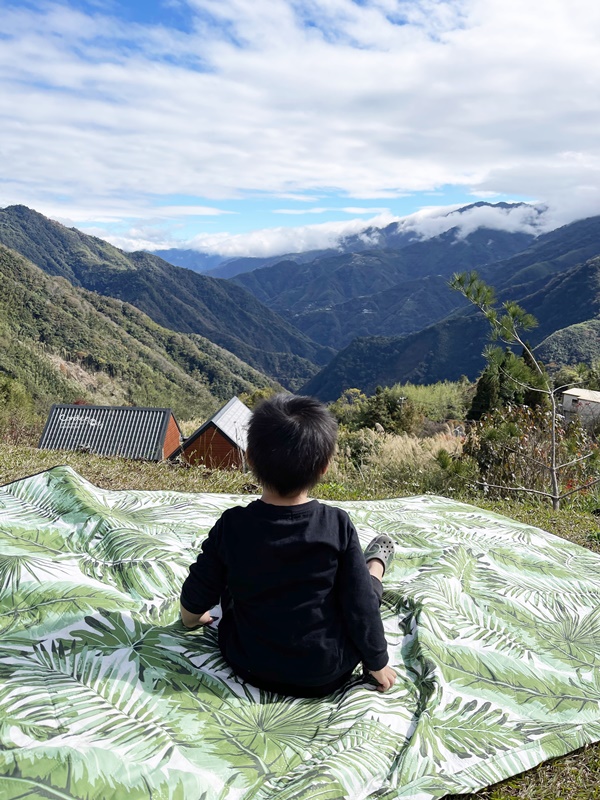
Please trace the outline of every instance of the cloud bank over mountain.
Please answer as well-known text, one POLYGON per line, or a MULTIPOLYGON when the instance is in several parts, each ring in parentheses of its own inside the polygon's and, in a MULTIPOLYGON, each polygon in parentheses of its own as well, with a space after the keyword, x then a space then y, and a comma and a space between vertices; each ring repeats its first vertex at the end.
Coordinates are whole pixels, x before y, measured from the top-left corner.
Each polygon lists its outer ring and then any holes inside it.
POLYGON ((427 208, 406 217, 398 222, 399 231, 414 231, 417 238, 426 239, 439 235, 456 227, 457 238, 464 238, 479 228, 485 228, 510 232, 520 232, 536 235, 556 227, 546 207, 534 204, 515 203, 502 205, 486 204, 475 204, 462 210, 435 207, 427 208))
POLYGON ((516 203, 511 205, 474 205, 463 210, 456 207, 429 207, 402 218, 383 213, 367 220, 353 219, 346 222, 317 224, 286 228, 282 227, 258 230, 245 234, 230 235, 226 233, 198 236, 184 243, 167 241, 160 244, 142 239, 107 237, 113 244, 127 250, 140 249, 156 250, 180 247, 226 258, 250 257, 266 257, 340 247, 348 237, 358 236, 365 245, 376 247, 382 243, 382 229, 395 224, 398 232, 412 234, 415 240, 429 239, 455 228, 457 238, 463 238, 480 228, 537 235, 557 227, 556 218, 545 206, 516 203))

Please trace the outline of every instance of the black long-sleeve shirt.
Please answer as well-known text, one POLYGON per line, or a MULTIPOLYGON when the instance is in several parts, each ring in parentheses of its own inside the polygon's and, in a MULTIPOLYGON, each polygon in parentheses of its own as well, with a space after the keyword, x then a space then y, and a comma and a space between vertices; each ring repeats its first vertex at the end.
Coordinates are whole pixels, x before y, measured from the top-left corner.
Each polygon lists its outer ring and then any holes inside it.
POLYGON ((213 607, 225 593, 230 597, 219 625, 219 644, 224 656, 234 669, 246 670, 264 681, 312 687, 328 684, 354 668, 362 660, 369 671, 382 669, 388 662, 387 646, 379 610, 379 604, 353 524, 345 512, 314 500, 295 506, 275 506, 257 500, 244 507, 236 507, 226 510, 210 532, 182 588, 181 603, 190 613, 201 614, 213 607))

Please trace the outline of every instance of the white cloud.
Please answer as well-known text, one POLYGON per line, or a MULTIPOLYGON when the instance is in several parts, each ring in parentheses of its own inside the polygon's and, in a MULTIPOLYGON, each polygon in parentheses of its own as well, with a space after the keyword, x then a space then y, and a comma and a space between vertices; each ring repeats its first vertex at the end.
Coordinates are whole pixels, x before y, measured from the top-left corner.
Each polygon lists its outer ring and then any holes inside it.
POLYGON ((272 212, 276 214, 289 215, 323 214, 337 209, 333 209, 325 207, 312 207, 314 208, 300 209, 274 209, 272 212))
POLYGON ((121 216, 120 206, 147 220, 149 197, 177 196, 207 198, 207 209, 220 200, 258 191, 290 197, 337 191, 355 198, 381 199, 456 184, 481 192, 534 197, 549 204, 557 221, 600 212, 599 59, 600 5, 584 0, 363 0, 188 0, 200 13, 194 33, 121 23, 98 11, 93 16, 56 3, 39 12, 13 7, 3 9, 0 57, 0 148, 3 180, 0 204, 23 202, 68 216, 83 205, 107 219, 121 216), (208 24, 211 14, 220 24, 208 24))
POLYGON ((378 214, 389 214, 390 212, 389 208, 381 207, 382 208, 368 207, 346 207, 341 209, 344 213, 349 214, 367 214, 371 213, 378 214))
POLYGON ((294 227, 277 227, 258 230, 243 234, 231 234, 224 232, 199 235, 188 241, 174 240, 164 228, 156 229, 151 226, 131 229, 122 235, 116 236, 104 229, 84 228, 85 232, 102 237, 124 250, 155 250, 175 247, 195 250, 212 255, 221 255, 227 258, 248 256, 265 257, 315 250, 340 247, 346 237, 357 236, 367 245, 378 246, 381 238, 380 230, 395 222, 399 231, 413 233, 415 240, 432 238, 454 228, 459 239, 482 227, 494 230, 516 231, 537 235, 555 227, 555 217, 543 206, 514 204, 508 207, 475 206, 459 213, 459 206, 429 207, 405 217, 397 217, 386 212, 365 220, 358 218, 342 222, 323 223, 294 227))
POLYGON ((416 237, 426 239, 439 235, 456 227, 458 237, 465 237, 482 227, 494 230, 502 230, 510 232, 520 232, 538 235, 555 226, 549 222, 546 208, 533 204, 511 204, 508 208, 487 205, 471 207, 459 212, 457 207, 435 207, 425 208, 400 220, 398 226, 401 231, 414 231, 416 237))
POLYGON ((320 198, 317 196, 295 193, 276 193, 274 196, 279 199, 283 199, 296 201, 303 202, 312 203, 317 202, 320 198))
POLYGON ((211 254, 218 254, 228 257, 254 256, 261 257, 328 248, 336 248, 343 237, 361 233, 365 228, 371 226, 382 227, 397 219, 389 215, 378 215, 369 220, 357 219, 342 222, 324 223, 290 228, 282 227, 259 230, 244 234, 230 235, 226 233, 212 234, 203 234, 186 243, 187 247, 211 254))

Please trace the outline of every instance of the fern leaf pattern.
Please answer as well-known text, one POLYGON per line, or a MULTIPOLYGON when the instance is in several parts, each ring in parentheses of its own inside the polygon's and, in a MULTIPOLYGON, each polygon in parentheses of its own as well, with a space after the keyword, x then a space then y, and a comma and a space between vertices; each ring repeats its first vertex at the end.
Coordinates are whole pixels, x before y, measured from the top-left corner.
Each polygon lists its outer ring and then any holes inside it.
POLYGON ((324 700, 296 699, 261 691, 240 681, 221 657, 214 627, 189 632, 178 622, 179 589, 207 531, 225 508, 253 499, 228 495, 105 491, 93 486, 68 467, 58 467, 0 488, 0 796, 9 800, 20 798, 206 800, 434 800, 447 794, 475 791, 600 738, 600 557, 533 527, 444 498, 428 496, 341 504, 353 518, 364 546, 374 534, 386 532, 395 540, 396 556, 385 578, 382 614, 397 682, 393 690, 381 695, 357 673, 348 684, 324 700))

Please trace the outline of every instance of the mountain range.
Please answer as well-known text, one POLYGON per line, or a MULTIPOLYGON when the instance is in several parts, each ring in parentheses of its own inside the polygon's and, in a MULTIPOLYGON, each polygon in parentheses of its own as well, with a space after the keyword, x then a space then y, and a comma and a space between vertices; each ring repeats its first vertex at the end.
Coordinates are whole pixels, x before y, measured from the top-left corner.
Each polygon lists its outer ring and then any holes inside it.
POLYGON ((333 349, 315 343, 284 319, 256 300, 253 295, 238 285, 202 275, 174 265, 146 252, 127 253, 102 240, 63 226, 24 206, 12 206, 0 211, 0 243, 18 252, 49 274, 66 278, 72 285, 131 303, 160 325, 178 332, 199 334, 233 353, 250 365, 290 388, 298 388, 335 354, 333 349))
MULTIPOLYGON (((417 219, 409 217, 400 222, 393 222, 381 227, 369 226, 359 233, 340 236, 335 246, 330 248, 263 257, 229 257, 190 249, 174 248, 154 250, 154 254, 174 264, 216 277, 229 278, 267 266, 271 266, 283 261, 291 261, 301 264, 322 258, 374 249, 387 249, 398 250, 421 240, 428 240, 436 236, 417 219)), ((546 209, 528 204, 498 202, 493 204, 481 201, 463 207, 447 210, 437 217, 437 228, 442 220, 440 233, 447 229, 460 227, 464 220, 469 222, 468 228, 495 227, 489 224, 484 224, 485 216, 474 222, 471 215, 481 211, 489 218, 490 212, 496 217, 502 230, 507 225, 497 218, 499 214, 513 214, 520 209, 525 209, 529 217, 542 217, 546 209)))
MULTIPOLYGON (((593 217, 558 229, 538 238, 525 250, 509 259, 481 266, 480 274, 498 289, 499 301, 515 300, 537 318, 539 325, 527 335, 532 345, 539 346, 540 357, 568 364, 600 358, 600 341, 592 335, 598 328, 590 323, 600 318, 600 217, 593 217), (581 328, 571 328, 585 323, 585 336, 581 328)), ((317 375, 301 389, 329 401, 337 398, 346 388, 355 387, 371 393, 376 386, 404 382, 429 383, 445 379, 454 380, 464 375, 474 380, 484 365, 483 351, 489 330, 484 318, 470 306, 452 311, 448 316, 409 335, 355 339, 345 348, 317 375)))
POLYGON ((403 244, 401 250, 379 249, 317 258, 309 263, 300 265, 290 260, 239 275, 232 280, 252 292, 259 300, 286 317, 300 330, 322 344, 339 349, 360 335, 397 335, 411 333, 443 318, 453 310, 464 304, 462 298, 448 289, 447 282, 455 271, 474 268, 509 257, 527 247, 533 239, 532 235, 485 229, 480 229, 463 238, 457 238, 453 229, 429 240, 403 244))
MULTIPOLYGON (((0 372, 13 376, 44 398, 68 399, 83 394, 116 401, 174 405, 177 396, 185 408, 206 408, 231 394, 277 384, 333 401, 349 386, 372 392, 376 386, 408 381, 425 383, 465 376, 474 379, 482 368, 487 329, 484 319, 459 294, 450 290, 447 283, 453 272, 475 269, 498 290, 500 300, 516 300, 540 320, 530 339, 545 359, 571 363, 600 357, 600 217, 592 217, 537 236, 533 230, 510 231, 484 226, 468 230, 460 225, 461 209, 451 213, 456 225, 426 239, 396 224, 344 239, 339 249, 315 251, 278 258, 223 260, 216 269, 242 271, 227 280, 168 263, 153 253, 126 253, 104 241, 53 221, 21 205, 0 210, 0 237, 4 299, 0 307, 0 328, 7 344, 0 358, 0 372), (35 380, 27 374, 27 365, 34 365, 35 380)), ((465 208, 464 213, 486 211, 488 203, 465 208)))

